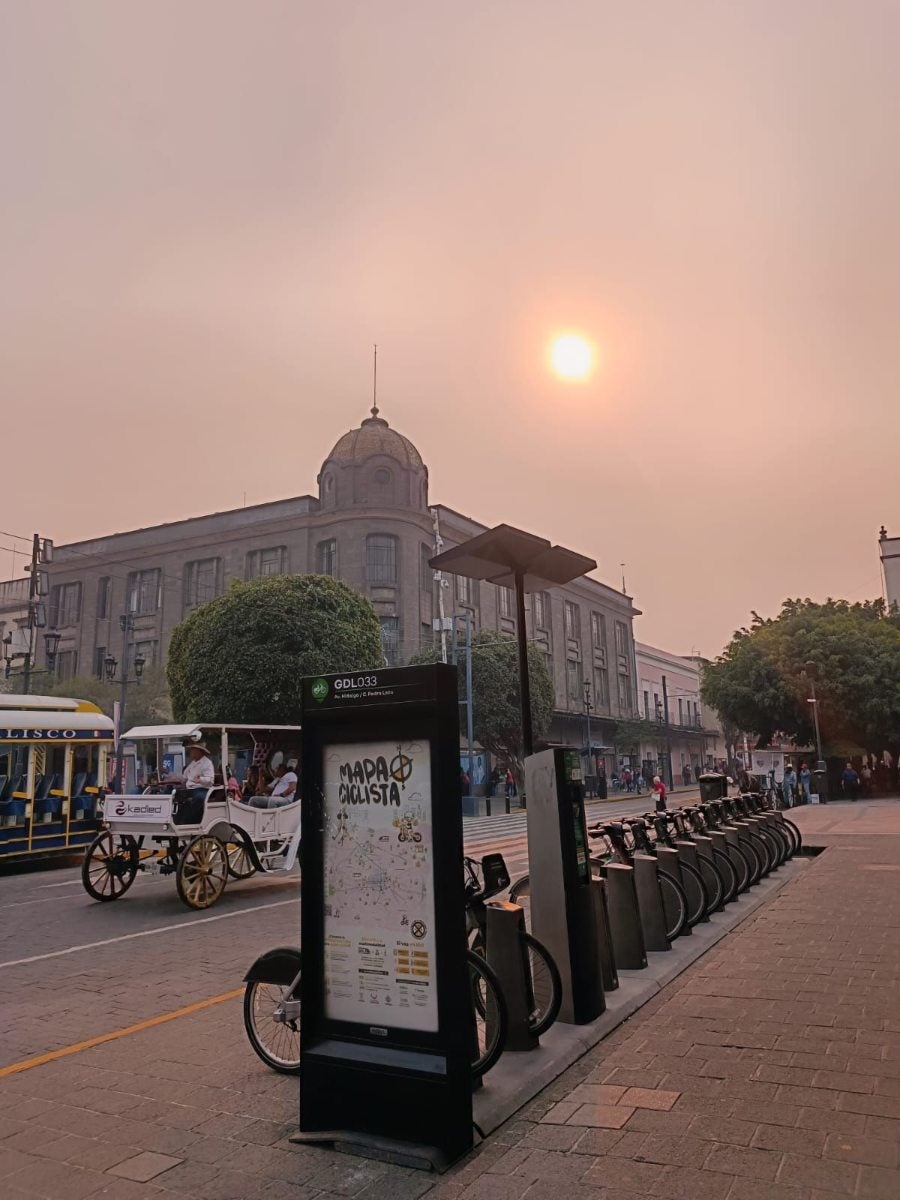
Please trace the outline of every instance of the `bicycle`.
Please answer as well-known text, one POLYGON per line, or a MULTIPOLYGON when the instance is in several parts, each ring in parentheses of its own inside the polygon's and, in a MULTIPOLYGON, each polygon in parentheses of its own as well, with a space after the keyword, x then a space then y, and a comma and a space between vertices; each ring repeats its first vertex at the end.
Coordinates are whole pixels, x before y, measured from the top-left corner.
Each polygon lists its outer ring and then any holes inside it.
MULTIPOLYGON (((724 886, 718 874, 713 875, 709 887, 700 869, 679 857, 680 883, 688 905, 687 924, 691 929, 710 912, 714 911, 721 905, 724 886)), ((661 845, 677 850, 677 840, 687 840, 687 831, 680 813, 667 813, 629 820, 637 851, 657 858, 657 846, 661 845), (654 828, 657 837, 655 842, 650 839, 649 828, 654 828), (677 832, 674 838, 670 835, 669 827, 670 822, 677 832)), ((665 865, 660 861, 660 871, 665 873, 665 865)))
MULTIPOLYGON (((539 1036, 547 1031, 556 1020, 562 1003, 562 981, 557 965, 546 947, 530 933, 522 930, 521 944, 530 1004, 529 1027, 533 1036, 539 1036)), ((503 855, 497 853, 487 855, 479 862, 468 857, 463 860, 467 876, 465 895, 469 949, 485 958, 487 949, 487 921, 486 900, 509 887, 510 882, 503 855), (482 872, 483 883, 478 879, 477 868, 482 872)))
MULTIPOLYGON (((284 1074, 299 1074, 301 1067, 301 987, 302 969, 301 950, 296 947, 279 947, 260 956, 244 977, 243 1017, 246 1034, 255 1053, 271 1069, 284 1074)), ((483 957, 472 951, 467 951, 468 983, 474 1014, 475 1043, 471 1065, 473 1078, 479 1078, 493 1067, 503 1052, 509 1025, 507 1005, 498 979, 483 957)))
MULTIPOLYGON (((687 895, 680 882, 661 864, 657 875, 666 925, 666 936, 671 943, 686 929, 691 927, 691 912, 687 895)), ((638 822, 632 822, 632 836, 635 841, 634 847, 628 845, 624 826, 618 822, 587 830, 590 838, 596 839, 605 838, 612 851, 604 861, 617 861, 633 868, 633 854, 644 850, 636 844, 641 835, 646 833, 646 826, 636 835, 633 827, 638 822)), ((643 827, 643 820, 638 819, 643 827)), ((697 916, 695 922, 701 918, 697 916)))

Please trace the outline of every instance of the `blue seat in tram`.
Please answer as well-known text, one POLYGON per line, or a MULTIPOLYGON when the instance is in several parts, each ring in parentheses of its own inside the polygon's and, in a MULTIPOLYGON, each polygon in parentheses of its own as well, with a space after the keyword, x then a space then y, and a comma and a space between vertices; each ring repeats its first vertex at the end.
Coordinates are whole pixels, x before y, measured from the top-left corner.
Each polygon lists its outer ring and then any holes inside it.
POLYGON ((24 818, 27 801, 27 797, 16 794, 22 792, 27 783, 27 775, 23 773, 18 775, 10 777, 0 799, 0 822, 5 824, 16 823, 16 818, 24 818))
POLYGON ((94 816, 97 799, 97 776, 95 772, 89 774, 81 772, 75 776, 71 792, 72 798, 70 809, 71 816, 76 819, 81 819, 94 816))
POLYGON ((48 817, 60 812, 62 805, 62 797, 50 794, 54 789, 58 790, 60 779, 59 775, 55 773, 47 773, 41 777, 40 785, 36 781, 33 810, 35 817, 48 817))

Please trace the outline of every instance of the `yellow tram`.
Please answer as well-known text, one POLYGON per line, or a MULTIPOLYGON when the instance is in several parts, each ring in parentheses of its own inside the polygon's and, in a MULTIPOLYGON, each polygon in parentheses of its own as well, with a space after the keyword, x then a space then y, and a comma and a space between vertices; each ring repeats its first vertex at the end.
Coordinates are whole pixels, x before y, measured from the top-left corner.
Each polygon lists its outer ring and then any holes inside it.
POLYGON ((0 865, 26 861, 54 853, 82 849, 91 843, 98 830, 98 797, 107 780, 107 760, 114 743, 114 724, 96 705, 82 700, 47 696, 0 694, 0 865))

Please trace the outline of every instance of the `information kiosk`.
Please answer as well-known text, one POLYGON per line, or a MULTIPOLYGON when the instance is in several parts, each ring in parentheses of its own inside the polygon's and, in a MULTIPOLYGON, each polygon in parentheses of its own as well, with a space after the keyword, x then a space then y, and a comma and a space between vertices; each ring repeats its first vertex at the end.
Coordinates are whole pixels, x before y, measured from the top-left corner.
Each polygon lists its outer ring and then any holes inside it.
POLYGON ((579 752, 563 748, 550 748, 525 759, 531 904, 533 932, 546 945, 560 969, 563 986, 563 999, 559 1020, 580 1025, 596 1019, 605 1009, 601 961, 602 917, 597 884, 593 884, 584 809, 584 793, 579 752))
POLYGON ((302 837, 302 938, 303 954, 300 1101, 300 1136, 305 1140, 331 1140, 360 1153, 441 1169, 471 1148, 473 1012, 466 963, 462 823, 459 777, 459 718, 455 667, 439 664, 305 679, 303 684, 302 837))

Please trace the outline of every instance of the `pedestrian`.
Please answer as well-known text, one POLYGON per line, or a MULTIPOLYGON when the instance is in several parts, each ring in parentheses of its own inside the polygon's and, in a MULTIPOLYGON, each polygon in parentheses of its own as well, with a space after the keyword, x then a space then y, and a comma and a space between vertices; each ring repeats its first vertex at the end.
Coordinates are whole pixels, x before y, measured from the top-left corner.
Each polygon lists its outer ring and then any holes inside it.
POLYGON ((653 791, 655 798, 655 807, 657 811, 664 812, 668 809, 666 801, 667 795, 667 790, 665 785, 660 776, 656 775, 653 780, 653 791))
POLYGON ((690 786, 691 780, 691 770, 689 764, 685 763, 682 770, 683 782, 684 786, 686 787, 690 786))
POLYGON ((499 768, 495 765, 492 769, 488 777, 486 788, 486 794, 488 798, 492 798, 496 793, 501 778, 499 768))
POLYGON ((468 796, 470 791, 470 778, 465 768, 461 768, 460 775, 460 783, 462 794, 468 796))
POLYGON ((862 765, 861 774, 863 793, 867 798, 871 796, 872 792, 873 773, 868 761, 869 760, 865 760, 862 765))
POLYGON ((792 764, 788 762, 785 766, 782 788, 785 808, 790 808, 794 805, 796 796, 797 776, 792 764))
POLYGON ((852 763, 848 761, 842 773, 842 788, 845 794, 854 802, 858 801, 859 789, 859 776, 852 763))
POLYGON ((633 778, 631 770, 626 767, 622 773, 622 781, 625 788, 626 792, 631 793, 633 789, 633 778))
POLYGON ((806 762, 802 762, 800 772, 800 781, 801 795, 800 800, 801 804, 807 805, 811 803, 811 771, 806 762))
POLYGON ((516 796, 516 786, 515 777, 510 766, 508 767, 506 772, 505 783, 506 798, 508 800, 516 796))

